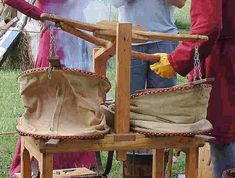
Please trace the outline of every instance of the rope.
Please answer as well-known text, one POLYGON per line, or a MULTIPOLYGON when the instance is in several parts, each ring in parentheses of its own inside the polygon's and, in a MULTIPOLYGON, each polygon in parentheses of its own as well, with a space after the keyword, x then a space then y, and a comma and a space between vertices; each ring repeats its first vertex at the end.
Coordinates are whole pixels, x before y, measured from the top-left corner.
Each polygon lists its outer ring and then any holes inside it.
MULTIPOLYGON (((8 29, 9 32, 10 31, 14 31, 21 32, 34 33, 41 33, 41 31, 34 31, 26 30, 12 29, 8 29)), ((1 28, 0 27, 0 31, 4 30, 8 30, 7 29, 1 28)), ((56 29, 59 30, 63 30, 61 29, 56 29)))
POLYGON ((15 135, 19 133, 17 132, 2 132, 1 134, 0 132, 0 136, 13 135, 15 135))

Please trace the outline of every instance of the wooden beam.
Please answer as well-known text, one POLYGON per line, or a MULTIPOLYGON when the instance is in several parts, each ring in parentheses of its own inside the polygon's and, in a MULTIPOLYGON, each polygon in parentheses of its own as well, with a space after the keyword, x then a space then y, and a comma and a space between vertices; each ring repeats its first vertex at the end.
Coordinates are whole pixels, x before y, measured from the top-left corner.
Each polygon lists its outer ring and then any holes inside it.
MULTIPOLYGON (((55 147, 49 147, 46 145, 44 140, 34 140, 36 149, 43 153, 48 152, 46 153, 61 152, 72 152, 93 151, 102 151, 123 150, 146 149, 153 149, 176 148, 185 148, 185 144, 189 148, 194 148, 197 146, 199 147, 204 145, 206 141, 192 137, 146 137, 141 134, 134 134, 132 133, 128 140, 122 140, 124 135, 127 139, 129 134, 110 134, 106 135, 103 139, 91 140, 63 140, 55 147)), ((27 137, 26 139, 33 139, 27 137)))
MULTIPOLYGON (((92 32, 101 37, 105 38, 105 36, 110 37, 114 36, 114 38, 117 34, 117 29, 114 28, 114 25, 107 26, 100 24, 94 24, 86 23, 69 19, 67 18, 63 18, 63 17, 50 14, 43 13, 40 17, 44 20, 48 20, 53 21, 57 23, 62 22, 75 28, 92 32)), ((133 28, 132 33, 133 42, 138 41, 144 41, 157 40, 178 41, 207 41, 209 37, 205 36, 199 35, 177 34, 171 34, 155 32, 150 32, 142 30, 138 30, 134 29, 133 28)))
MULTIPOLYGON (((116 133, 129 133, 130 129, 130 70, 131 58, 131 54, 132 46, 131 48, 132 38, 132 25, 130 24, 120 23, 117 27, 117 36, 116 41, 117 45, 116 50, 116 80, 115 111, 115 117, 114 128, 116 133)), ((126 151, 122 152, 117 152, 117 159, 120 161, 125 161, 127 158, 126 151)))

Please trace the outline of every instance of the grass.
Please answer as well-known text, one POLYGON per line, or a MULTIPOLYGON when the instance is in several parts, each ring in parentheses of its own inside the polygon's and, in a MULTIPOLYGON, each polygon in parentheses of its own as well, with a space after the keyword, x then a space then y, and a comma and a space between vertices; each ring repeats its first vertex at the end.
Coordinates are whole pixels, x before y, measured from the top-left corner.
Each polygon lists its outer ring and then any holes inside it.
POLYGON ((187 32, 190 28, 190 15, 189 10, 190 12, 190 6, 191 0, 187 0, 185 5, 182 9, 176 8, 174 16, 175 17, 175 21, 176 25, 178 28, 178 29, 183 30, 187 30, 187 32))
MULTIPOLYGON (((18 92, 18 86, 16 81, 16 77, 18 73, 18 71, 0 71, 0 125, 0 132, 10 132, 15 131, 16 119, 23 110, 23 109, 18 92)), ((17 139, 17 136, 0 136, 0 177, 3 178, 9 177, 8 174, 12 156, 14 152, 17 139)))

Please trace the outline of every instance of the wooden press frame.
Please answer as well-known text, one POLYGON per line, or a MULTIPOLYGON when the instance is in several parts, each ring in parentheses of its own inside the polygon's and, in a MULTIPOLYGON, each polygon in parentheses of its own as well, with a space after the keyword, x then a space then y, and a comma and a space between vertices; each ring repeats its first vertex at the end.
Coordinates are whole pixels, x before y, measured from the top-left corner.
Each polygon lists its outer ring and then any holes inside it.
POLYGON ((31 178, 30 158, 35 157, 39 162, 41 178, 52 178, 53 168, 53 154, 61 152, 103 151, 117 151, 117 159, 122 161, 126 160, 126 154, 127 150, 142 149, 153 149, 153 165, 152 178, 164 178, 164 148, 178 148, 184 150, 186 154, 186 178, 198 178, 198 148, 204 146, 207 139, 203 136, 184 137, 182 136, 160 137, 149 137, 142 134, 134 133, 130 132, 130 65, 132 57, 145 59, 151 61, 155 61, 160 60, 158 56, 135 52, 131 48, 132 41, 143 41, 160 39, 165 40, 187 40, 191 41, 206 40, 208 38, 203 36, 183 35, 171 35, 152 32, 139 31, 132 28, 132 24, 124 23, 118 23, 108 28, 104 25, 100 25, 88 24, 70 20, 61 17, 45 14, 41 15, 44 19, 56 22, 64 30, 82 38, 101 47, 93 50, 94 70, 99 76, 106 76, 106 65, 109 58, 116 54, 116 87, 115 104, 116 102, 114 125, 114 133, 108 134, 104 138, 95 140, 50 140, 36 139, 32 137, 22 136, 21 143, 21 178, 31 178), (95 37, 87 34, 80 30, 85 30, 95 33, 95 37), (98 38, 97 36, 103 36, 98 38))

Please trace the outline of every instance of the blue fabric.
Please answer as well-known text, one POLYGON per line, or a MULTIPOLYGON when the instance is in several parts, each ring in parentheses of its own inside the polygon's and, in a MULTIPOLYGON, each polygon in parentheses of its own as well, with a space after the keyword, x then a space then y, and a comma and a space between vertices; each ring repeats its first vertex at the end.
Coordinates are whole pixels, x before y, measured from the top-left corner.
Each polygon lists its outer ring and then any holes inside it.
POLYGON ((167 33, 174 33, 174 34, 178 33, 177 26, 176 28, 174 17, 173 19, 174 9, 175 7, 171 5, 167 4, 168 3, 164 0, 112 0, 112 4, 119 9, 119 21, 124 22, 130 22, 130 23, 142 25, 144 27, 149 31, 153 31, 167 33))
MULTIPOLYGON (((139 90, 147 88, 161 88, 174 86, 176 83, 176 77, 175 77, 171 79, 166 79, 161 77, 154 72, 150 69, 150 65, 153 63, 144 60, 132 59, 131 64, 131 94, 132 94, 137 90, 139 90)), ((151 54, 153 54, 158 52, 171 53, 176 47, 178 43, 179 42, 162 41, 158 42, 144 44, 131 47, 136 51, 151 54)))
POLYGON ((233 168, 235 168, 235 142, 228 144, 211 144, 211 152, 213 169, 214 177, 217 178, 221 178, 223 171, 233 168))

